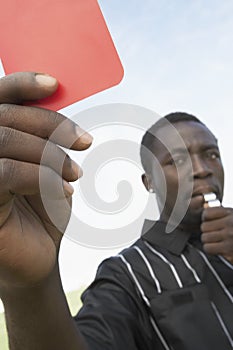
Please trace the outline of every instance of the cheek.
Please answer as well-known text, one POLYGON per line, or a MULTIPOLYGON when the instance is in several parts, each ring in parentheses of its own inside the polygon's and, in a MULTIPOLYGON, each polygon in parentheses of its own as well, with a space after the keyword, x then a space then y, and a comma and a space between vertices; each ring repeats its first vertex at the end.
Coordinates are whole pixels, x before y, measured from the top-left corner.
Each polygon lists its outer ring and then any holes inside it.
POLYGON ((223 185, 224 183, 224 173, 223 166, 221 162, 219 162, 214 168, 213 170, 215 178, 217 178, 219 182, 223 185))
POLYGON ((190 178, 190 171, 189 173, 184 169, 173 169, 173 171, 167 171, 165 177, 166 175, 166 184, 167 188, 168 200, 172 203, 176 201, 177 201, 184 204, 184 200, 186 202, 187 198, 190 198, 193 190, 193 186, 192 175, 190 178))
POLYGON ((178 190, 179 184, 178 175, 176 171, 170 171, 166 169, 163 169, 163 173, 161 175, 161 173, 157 176, 156 180, 156 184, 157 194, 159 194, 160 198, 166 199, 166 196, 172 198, 176 197, 178 190))
POLYGON ((167 166, 163 167, 158 167, 154 168, 153 174, 153 183, 155 191, 163 203, 168 196, 167 200, 175 200, 177 196, 178 192, 187 192, 187 186, 190 187, 190 183, 189 176, 186 169, 178 169, 172 166, 167 166))
POLYGON ((176 174, 172 174, 171 176, 167 176, 166 179, 166 184, 169 192, 173 192, 171 193, 177 192, 179 186, 179 182, 178 175, 176 174))
POLYGON ((219 171, 218 172, 220 175, 220 182, 221 180, 223 184, 224 182, 224 172, 222 164, 221 165, 220 167, 219 165, 219 171))
POLYGON ((166 180, 167 186, 169 188, 175 190, 179 185, 179 183, 183 183, 185 180, 187 174, 181 169, 177 168, 173 166, 169 166, 164 169, 164 176, 166 180))
POLYGON ((215 177, 218 179, 220 190, 221 188, 222 194, 221 192, 221 197, 223 197, 224 183, 224 173, 223 166, 222 168, 221 165, 216 173, 215 177))

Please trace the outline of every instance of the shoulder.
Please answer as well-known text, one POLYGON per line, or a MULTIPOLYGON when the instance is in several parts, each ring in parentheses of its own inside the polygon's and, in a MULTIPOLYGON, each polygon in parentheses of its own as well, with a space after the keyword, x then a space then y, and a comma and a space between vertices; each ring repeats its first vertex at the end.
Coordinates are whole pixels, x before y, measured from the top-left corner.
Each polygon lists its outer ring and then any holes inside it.
MULTIPOLYGON (((97 271, 96 276, 94 284, 96 280, 103 279, 110 280, 116 282, 117 284, 121 282, 120 281, 124 280, 129 279, 130 275, 129 270, 127 264, 128 260, 132 261, 131 260, 135 255, 135 249, 137 249, 137 247, 142 247, 143 245, 142 239, 140 238, 134 243, 129 247, 124 249, 114 256, 112 256, 102 261, 102 262, 99 266, 97 271)), ((138 259, 133 259, 135 264, 139 263, 138 259)))

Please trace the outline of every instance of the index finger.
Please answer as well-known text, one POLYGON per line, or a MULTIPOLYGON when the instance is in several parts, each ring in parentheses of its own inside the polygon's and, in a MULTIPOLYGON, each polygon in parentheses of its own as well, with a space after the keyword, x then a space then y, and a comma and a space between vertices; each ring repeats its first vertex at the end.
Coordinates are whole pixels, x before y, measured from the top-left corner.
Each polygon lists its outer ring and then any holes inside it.
MULTIPOLYGON (((82 129, 76 123, 57 112, 36 107, 25 106, 9 104, 0 104, 0 128, 5 127, 33 135, 44 139, 48 139, 52 142, 64 147, 76 150, 83 150, 89 147, 92 142, 92 136, 82 129)), ((0 137, 0 144, 4 141, 0 137)))
POLYGON ((222 207, 209 207, 204 209, 202 213, 202 221, 207 221, 212 220, 219 219, 228 215, 229 215, 230 211, 230 209, 229 208, 225 208, 221 206, 222 207))
POLYGON ((0 79, 0 126, 2 126, 14 129, 47 139, 62 146, 78 150, 82 150, 88 148, 92 141, 92 137, 75 123, 62 115, 56 112, 35 107, 21 106, 15 105, 12 103, 20 103, 30 99, 36 99, 45 97, 52 94, 56 89, 57 85, 56 79, 50 76, 34 73, 27 72, 25 73, 15 73, 0 79))

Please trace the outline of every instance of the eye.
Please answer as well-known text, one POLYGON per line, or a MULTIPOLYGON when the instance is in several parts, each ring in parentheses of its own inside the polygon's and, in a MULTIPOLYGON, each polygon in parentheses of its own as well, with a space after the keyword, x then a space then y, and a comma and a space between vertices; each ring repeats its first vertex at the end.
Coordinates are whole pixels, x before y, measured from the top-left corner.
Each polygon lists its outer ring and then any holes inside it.
POLYGON ((178 157, 180 158, 176 158, 174 161, 174 163, 178 166, 180 166, 184 164, 185 162, 185 161, 184 157, 178 157))
POLYGON ((219 159, 220 159, 220 153, 216 150, 209 150, 206 154, 207 158, 212 160, 219 159))
POLYGON ((186 161, 186 159, 185 155, 174 155, 169 161, 169 165, 174 165, 178 167, 184 165, 186 161))

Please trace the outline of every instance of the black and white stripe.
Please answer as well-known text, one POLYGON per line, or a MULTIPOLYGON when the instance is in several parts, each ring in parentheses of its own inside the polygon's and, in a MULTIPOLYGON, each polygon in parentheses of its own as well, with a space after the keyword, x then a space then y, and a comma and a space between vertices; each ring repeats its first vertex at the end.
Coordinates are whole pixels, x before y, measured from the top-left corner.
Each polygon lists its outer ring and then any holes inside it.
MULTIPOLYGON (((147 297, 145 292, 142 286, 136 276, 131 265, 127 260, 123 254, 118 255, 126 267, 136 286, 142 298, 147 306, 151 309, 150 301, 147 297)), ((155 255, 160 259, 167 265, 168 265, 179 287, 180 288, 184 288, 183 284, 179 275, 175 267, 162 253, 158 251, 148 243, 149 242, 144 241, 145 246, 155 255)), ((155 273, 150 262, 141 248, 135 246, 133 247, 142 259, 151 277, 156 288, 158 294, 162 293, 161 283, 155 273)), ((190 245, 191 248, 197 250, 200 255, 220 285, 224 292, 233 304, 233 297, 228 290, 209 261, 205 254, 201 251, 195 248, 190 245)), ((233 348, 233 340, 215 304, 211 301, 211 305, 218 320, 228 340, 233 348)), ((188 258, 183 254, 180 255, 185 267, 191 272, 194 278, 197 283, 201 283, 201 279, 197 272, 188 260, 188 258)), ((159 338, 161 342, 166 350, 171 350, 161 332, 158 327, 154 319, 150 314, 150 319, 152 326, 159 338)), ((219 256, 219 258, 233 269, 233 266, 227 263, 227 262, 223 257, 219 256)))
POLYGON ((182 283, 180 278, 173 264, 170 262, 168 260, 165 256, 152 247, 148 242, 144 242, 145 244, 149 249, 152 253, 156 255, 167 264, 170 268, 173 274, 175 279, 176 279, 177 283, 180 288, 183 288, 183 283, 182 283))
POLYGON ((233 297, 222 281, 221 279, 213 267, 210 263, 205 254, 201 251, 197 249, 197 250, 210 270, 211 270, 212 274, 213 274, 220 285, 224 292, 227 296, 231 302, 232 304, 233 302, 233 297))
POLYGON ((160 283, 155 275, 151 265, 149 261, 148 260, 145 255, 139 247, 135 246, 134 245, 134 249, 137 251, 144 261, 154 282, 156 286, 157 290, 157 291, 160 295, 161 291, 161 287, 160 283))
MULTIPOLYGON (((151 305, 150 302, 146 296, 144 291, 135 274, 134 273, 132 268, 131 265, 122 254, 119 255, 119 257, 127 268, 131 276, 135 283, 142 298, 148 307, 151 309, 151 305)), ((159 329, 155 321, 151 315, 150 314, 150 319, 152 326, 159 338, 165 350, 171 350, 162 334, 159 329)))
POLYGON ((181 254, 181 257, 183 261, 186 266, 192 273, 197 283, 201 283, 201 280, 198 275, 194 268, 191 266, 184 254, 181 254))

